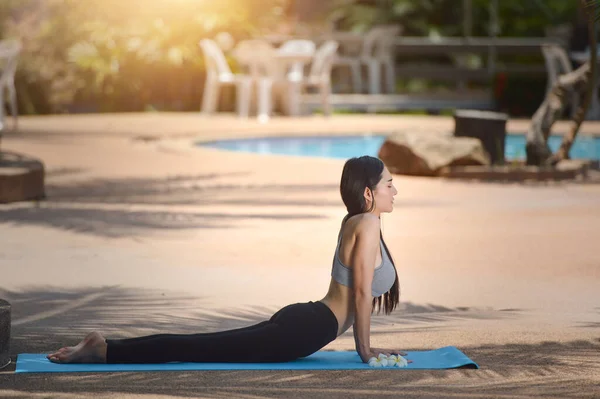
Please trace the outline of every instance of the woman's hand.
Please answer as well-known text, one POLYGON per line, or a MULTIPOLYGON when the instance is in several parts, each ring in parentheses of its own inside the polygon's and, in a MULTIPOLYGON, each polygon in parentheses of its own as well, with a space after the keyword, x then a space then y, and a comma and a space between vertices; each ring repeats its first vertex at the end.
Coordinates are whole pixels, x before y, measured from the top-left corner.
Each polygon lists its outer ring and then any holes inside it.
POLYGON ((373 349, 369 350, 371 351, 359 352, 358 352, 360 357, 363 362, 364 363, 368 363, 370 359, 374 357, 376 358, 379 356, 379 352, 377 352, 373 349))
POLYGON ((387 349, 377 348, 371 348, 371 351, 376 353, 375 357, 376 356, 380 355, 378 354, 383 354, 387 356, 393 355, 397 355, 406 356, 406 353, 402 351, 398 350, 387 349))

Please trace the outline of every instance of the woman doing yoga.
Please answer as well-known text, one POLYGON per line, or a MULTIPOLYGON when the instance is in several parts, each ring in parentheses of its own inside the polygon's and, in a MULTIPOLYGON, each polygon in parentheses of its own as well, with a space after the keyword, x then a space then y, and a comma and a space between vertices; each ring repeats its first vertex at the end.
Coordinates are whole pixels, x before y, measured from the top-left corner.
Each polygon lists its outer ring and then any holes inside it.
POLYGON ((327 294, 320 300, 288 305, 276 312, 270 319, 249 327, 212 333, 190 334, 161 334, 125 339, 106 339, 97 332, 90 333, 76 346, 62 348, 47 356, 50 361, 60 363, 139 363, 190 362, 284 362, 308 356, 322 348, 353 326, 356 351, 364 362, 379 355, 405 354, 397 350, 373 348, 370 341, 370 319, 374 309, 388 314, 399 304, 399 284, 396 269, 381 234, 380 214, 392 212, 396 192, 390 172, 378 158, 364 156, 347 160, 343 168, 340 186, 341 196, 348 212, 341 224, 331 270, 331 280, 327 294))

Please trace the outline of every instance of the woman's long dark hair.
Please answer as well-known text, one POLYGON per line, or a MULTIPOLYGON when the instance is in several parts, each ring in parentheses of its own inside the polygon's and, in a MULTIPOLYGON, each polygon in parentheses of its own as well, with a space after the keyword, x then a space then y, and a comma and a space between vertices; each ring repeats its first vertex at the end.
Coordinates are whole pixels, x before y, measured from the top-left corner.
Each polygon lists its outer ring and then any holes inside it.
MULTIPOLYGON (((366 186, 373 192, 380 181, 384 166, 383 162, 378 158, 366 156, 352 158, 347 160, 343 168, 340 186, 340 191, 342 199, 347 209, 348 214, 343 219, 342 226, 351 217, 358 214, 371 212, 375 207, 374 197, 370 208, 368 210, 364 194, 366 186)), ((400 291, 398 275, 394 262, 380 232, 380 237, 384 245, 385 251, 392 261, 395 273, 395 280, 393 285, 390 290, 381 296, 373 298, 372 307, 372 312, 377 308, 378 315, 382 309, 385 314, 390 314, 396 307, 399 303, 400 291)))

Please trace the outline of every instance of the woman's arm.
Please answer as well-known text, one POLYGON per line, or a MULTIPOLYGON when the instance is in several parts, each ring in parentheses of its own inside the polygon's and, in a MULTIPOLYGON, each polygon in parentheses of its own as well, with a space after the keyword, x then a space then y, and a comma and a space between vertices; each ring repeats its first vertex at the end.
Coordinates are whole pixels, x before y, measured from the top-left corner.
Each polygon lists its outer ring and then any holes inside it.
POLYGON ((372 283, 377 253, 380 247, 380 220, 374 215, 366 214, 360 222, 357 228, 355 246, 352 254, 353 294, 355 320, 353 326, 355 339, 356 349, 362 360, 365 362, 372 356, 370 344, 370 322, 372 306, 372 283))

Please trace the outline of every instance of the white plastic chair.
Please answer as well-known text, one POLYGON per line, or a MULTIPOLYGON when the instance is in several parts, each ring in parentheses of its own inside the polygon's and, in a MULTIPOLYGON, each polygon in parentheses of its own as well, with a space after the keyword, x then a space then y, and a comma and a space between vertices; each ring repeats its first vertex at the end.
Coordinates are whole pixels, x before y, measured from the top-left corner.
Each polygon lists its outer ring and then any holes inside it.
POLYGON ((377 94, 380 92, 381 77, 380 73, 383 68, 384 72, 386 93, 393 94, 396 90, 395 59, 395 39, 402 33, 402 28, 397 25, 379 27, 381 32, 373 41, 373 54, 370 56, 365 54, 362 58, 362 62, 367 64, 368 68, 370 93, 377 94))
POLYGON ((220 89, 221 85, 236 85, 236 111, 240 117, 248 117, 250 104, 251 86, 252 81, 249 75, 233 74, 222 51, 216 43, 210 39, 202 39, 199 44, 204 54, 206 67, 206 81, 203 93, 202 108, 201 110, 203 114, 208 115, 216 112, 220 89))
POLYGON ((241 40, 233 51, 235 58, 242 64, 248 67, 252 87, 252 83, 256 84, 257 90, 258 105, 257 115, 259 122, 264 122, 268 121, 271 115, 273 107, 273 85, 278 75, 277 66, 273 61, 275 50, 268 42, 258 39, 241 40))
POLYGON ((313 87, 317 88, 321 96, 323 111, 325 115, 331 115, 331 72, 337 51, 339 47, 339 42, 332 40, 328 40, 319 47, 315 54, 307 77, 299 80, 289 80, 288 98, 290 102, 290 107, 293 115, 299 114, 300 102, 302 92, 304 88, 313 87))
POLYGON ((349 66, 352 74, 353 86, 354 91, 359 93, 363 91, 362 74, 362 65, 367 65, 367 74, 369 83, 367 91, 371 94, 379 94, 381 91, 381 72, 382 66, 385 71, 386 91, 389 93, 395 93, 394 39, 402 32, 402 27, 395 25, 380 25, 372 28, 367 32, 364 38, 359 56, 337 56, 333 65, 349 66))
MULTIPOLYGON (((278 52, 281 54, 295 54, 313 56, 316 50, 316 46, 314 42, 310 40, 293 39, 285 42, 279 47, 278 52)), ((291 80, 301 80, 304 75, 304 63, 298 62, 293 64, 287 74, 287 78, 291 80)))
MULTIPOLYGON (((544 59, 547 72, 547 88, 546 90, 547 94, 551 91, 553 86, 558 80, 560 75, 566 74, 573 71, 573 69, 566 50, 560 46, 555 44, 543 44, 541 48, 544 59)), ((579 95, 574 89, 569 94, 571 97, 571 115, 574 116, 579 104, 579 95)))
POLYGON ((21 42, 14 40, 5 40, 0 42, 0 130, 2 129, 4 122, 4 107, 5 103, 4 98, 4 93, 6 89, 9 95, 8 99, 10 104, 10 108, 14 123, 14 128, 18 129, 18 110, 16 89, 14 80, 18 61, 18 57, 22 48, 21 42))

